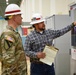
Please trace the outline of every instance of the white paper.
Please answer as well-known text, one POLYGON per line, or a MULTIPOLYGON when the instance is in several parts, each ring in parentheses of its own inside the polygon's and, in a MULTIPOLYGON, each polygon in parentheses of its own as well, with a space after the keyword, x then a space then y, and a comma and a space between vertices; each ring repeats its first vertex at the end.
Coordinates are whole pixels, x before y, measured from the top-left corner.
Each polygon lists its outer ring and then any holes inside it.
POLYGON ((72 59, 76 60, 76 49, 72 48, 71 50, 71 54, 72 56, 71 55, 72 59))
POLYGON ((55 58, 58 51, 58 49, 52 46, 45 46, 44 51, 42 51, 46 53, 46 57, 44 59, 40 59, 40 61, 45 63, 49 65, 53 65, 51 64, 53 63, 55 58))

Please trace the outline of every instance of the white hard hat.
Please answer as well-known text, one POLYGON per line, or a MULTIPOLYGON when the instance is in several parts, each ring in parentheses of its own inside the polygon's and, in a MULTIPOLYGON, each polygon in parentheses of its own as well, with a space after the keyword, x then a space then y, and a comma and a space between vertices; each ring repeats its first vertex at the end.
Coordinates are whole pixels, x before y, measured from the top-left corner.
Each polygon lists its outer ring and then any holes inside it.
POLYGON ((5 16, 13 15, 20 14, 22 13, 19 6, 16 4, 10 4, 6 7, 5 12, 5 16))
POLYGON ((38 23, 43 22, 46 20, 44 19, 43 19, 42 15, 38 13, 37 13, 33 15, 31 20, 30 24, 34 24, 38 23))

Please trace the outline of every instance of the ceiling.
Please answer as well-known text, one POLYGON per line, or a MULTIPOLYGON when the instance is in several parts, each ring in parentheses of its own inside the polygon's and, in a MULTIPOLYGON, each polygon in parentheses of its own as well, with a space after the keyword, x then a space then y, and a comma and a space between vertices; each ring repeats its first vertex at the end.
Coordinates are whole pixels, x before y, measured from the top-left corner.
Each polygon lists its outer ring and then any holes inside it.
MULTIPOLYGON (((0 0, 0 16, 4 17, 4 12, 7 5, 6 2, 6 0, 0 0)), ((8 0, 8 2, 9 4, 14 3, 19 5, 20 7, 20 5, 22 1, 23 0, 8 0)))

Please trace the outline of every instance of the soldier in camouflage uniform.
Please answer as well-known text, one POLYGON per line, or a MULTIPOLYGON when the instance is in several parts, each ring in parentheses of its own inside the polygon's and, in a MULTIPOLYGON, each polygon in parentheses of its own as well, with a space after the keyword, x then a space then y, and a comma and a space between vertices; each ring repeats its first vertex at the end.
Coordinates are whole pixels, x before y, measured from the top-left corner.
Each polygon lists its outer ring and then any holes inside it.
POLYGON ((15 4, 11 4, 7 6, 5 12, 5 19, 7 20, 8 24, 8 26, 7 26, 5 31, 3 32, 2 32, 0 40, 0 50, 1 48, 0 53, 0 60, 2 64, 2 74, 0 75, 27 75, 27 66, 26 59, 24 51, 22 44, 22 41, 20 35, 16 30, 16 29, 20 24, 21 26, 22 21, 21 12, 19 7, 15 4))

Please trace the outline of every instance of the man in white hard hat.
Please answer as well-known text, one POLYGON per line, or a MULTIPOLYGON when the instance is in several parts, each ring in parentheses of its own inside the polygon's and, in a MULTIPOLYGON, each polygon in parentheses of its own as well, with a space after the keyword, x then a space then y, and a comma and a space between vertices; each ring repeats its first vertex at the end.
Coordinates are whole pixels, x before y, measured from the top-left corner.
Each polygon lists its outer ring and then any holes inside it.
POLYGON ((48 29, 46 31, 45 26, 44 22, 46 20, 44 19, 43 19, 42 15, 38 13, 34 14, 31 20, 31 23, 30 23, 34 28, 35 30, 30 33, 30 34, 26 36, 25 45, 25 49, 26 55, 30 57, 31 67, 30 66, 31 74, 32 75, 55 75, 54 64, 53 62, 51 66, 39 61, 39 59, 44 59, 46 57, 46 53, 43 52, 45 46, 47 45, 51 46, 53 41, 53 39, 54 39, 63 35, 72 29, 76 24, 76 22, 75 22, 70 25, 69 25, 66 27, 62 29, 58 30, 54 30, 48 29))
POLYGON ((0 60, 2 64, 2 74, 0 75, 27 75, 27 66, 26 68, 27 62, 26 64, 26 59, 24 51, 22 44, 22 41, 20 35, 16 30, 17 27, 21 25, 22 22, 21 11, 19 6, 15 4, 10 4, 6 7, 5 12, 5 20, 6 20, 8 24, 4 32, 2 32, 0 40, 0 60))

